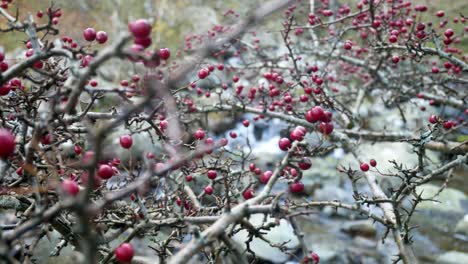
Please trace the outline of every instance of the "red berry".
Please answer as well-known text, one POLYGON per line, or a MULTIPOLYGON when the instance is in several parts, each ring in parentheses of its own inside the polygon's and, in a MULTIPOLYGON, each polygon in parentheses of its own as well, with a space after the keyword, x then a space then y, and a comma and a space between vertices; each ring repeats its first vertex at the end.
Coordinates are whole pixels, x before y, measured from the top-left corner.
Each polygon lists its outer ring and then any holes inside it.
POLYGON ((314 123, 318 121, 323 119, 324 112, 322 108, 319 106, 315 106, 308 111, 305 116, 306 120, 311 123, 314 123))
POLYGON ((151 32, 152 27, 150 23, 147 20, 143 19, 138 19, 138 20, 131 22, 128 24, 128 28, 135 38, 145 38, 149 36, 151 32))
POLYGON ((242 123, 244 127, 248 127, 250 123, 249 120, 243 120, 242 123))
POLYGON ((152 39, 150 37, 147 37, 143 38, 135 38, 134 40, 134 44, 142 46, 144 48, 148 48, 152 43, 152 39))
POLYGON ((269 180, 273 174, 273 172, 269 170, 267 171, 265 171, 261 176, 260 180, 263 184, 267 184, 269 180))
POLYGON ((219 140, 219 144, 222 146, 226 146, 228 144, 228 140, 226 138, 222 138, 219 140))
POLYGON ((5 129, 0 129, 0 157, 2 158, 6 158, 12 154, 14 154, 13 153, 15 149, 15 136, 9 131, 5 129))
POLYGON ((78 194, 79 193, 79 189, 78 185, 75 181, 66 179, 62 182, 62 187, 65 193, 69 195, 74 196, 78 194))
POLYGON ((9 66, 7 62, 3 61, 1 62, 0 63, 0 71, 2 72, 6 72, 4 71, 8 70, 9 66))
POLYGON ((320 262, 320 258, 317 253, 313 252, 312 254, 311 252, 311 257, 313 261, 313 264, 318 264, 320 262))
POLYGON ((96 40, 99 44, 103 44, 104 43, 108 40, 108 36, 106 32, 102 31, 98 31, 96 34, 96 40))
POLYGON ((298 161, 298 165, 300 169, 305 170, 309 170, 307 169, 311 168, 312 164, 311 160, 309 158, 305 157, 299 162, 298 161))
POLYGON ((432 124, 436 124, 438 120, 438 117, 435 115, 431 115, 429 118, 429 122, 432 124))
POLYGON ((193 176, 191 175, 187 175, 185 178, 187 182, 191 182, 193 180, 193 176))
POLYGON ((138 82, 140 80, 140 76, 136 74, 132 76, 132 81, 134 82, 138 82))
POLYGON ((237 139, 237 133, 233 131, 232 130, 229 134, 231 138, 235 139, 236 137, 237 139))
POLYGON ((207 173, 208 178, 211 179, 215 179, 217 176, 217 171, 213 170, 209 170, 207 173))
POLYGON ((123 148, 127 149, 131 148, 133 141, 131 135, 122 135, 120 138, 120 144, 123 148))
POLYGON ((360 169, 365 172, 369 170, 370 167, 369 166, 367 163, 361 163, 360 165, 360 169))
POLYGON ((213 192, 213 187, 211 186, 207 186, 204 188, 204 192, 209 195, 211 195, 213 192))
POLYGON ((448 130, 449 129, 451 129, 453 125, 454 124, 450 121, 446 121, 443 123, 443 127, 448 130))
POLYGON ((431 71, 433 71, 431 72, 435 74, 439 73, 439 71, 438 67, 434 66, 435 67, 432 67, 431 71))
POLYGON ((324 135, 328 135, 331 134, 334 128, 333 124, 331 123, 322 122, 319 124, 319 128, 320 132, 324 134, 324 135))
POLYGON ((130 262, 132 259, 134 255, 134 249, 131 243, 124 243, 115 249, 115 256, 118 262, 130 262))
POLYGON ((304 189, 304 184, 301 182, 295 182, 290 185, 290 191, 293 193, 301 193, 304 189))
POLYGON ((163 130, 167 129, 169 124, 167 120, 162 120, 159 125, 160 125, 161 130, 163 130))
POLYGON ((167 48, 161 48, 159 51, 159 56, 162 60, 166 60, 169 59, 169 58, 171 54, 169 49, 167 48))
POLYGON ((304 131, 296 128, 294 129, 290 132, 290 137, 292 140, 301 141, 304 139, 305 133, 304 131))
POLYGON ((205 79, 209 74, 209 71, 206 69, 200 69, 198 73, 198 77, 201 79, 205 79))
POLYGON ((393 35, 391 35, 388 40, 389 40, 390 43, 394 43, 398 41, 398 40, 397 36, 393 35))
POLYGON ((345 40, 344 46, 343 46, 345 50, 350 50, 352 47, 352 42, 348 40, 346 42, 345 40))
POLYGON ((198 130, 194 132, 194 138, 200 140, 201 140, 205 137, 205 133, 200 127, 198 130))
POLYGON ((251 188, 248 189, 243 192, 243 196, 245 200, 246 200, 250 199, 254 197, 254 190, 251 188))
POLYGON ((370 162, 369 162, 372 167, 376 167, 377 163, 375 159, 371 159, 370 162))
POLYGON ((107 179, 111 178, 114 174, 114 172, 111 166, 107 165, 108 164, 103 164, 102 166, 101 164, 98 170, 98 176, 103 179, 107 179))
POLYGON ((120 82, 121 86, 126 87, 130 84, 129 83, 128 80, 123 80, 120 82))
POLYGON ((94 28, 88 28, 83 31, 83 36, 86 41, 94 41, 96 38, 96 32, 94 28))
POLYGON ((7 83, 3 84, 0 88, 0 96, 3 96, 8 95, 11 90, 11 86, 7 83))
POLYGON ((453 29, 449 28, 445 30, 444 34, 447 38, 451 38, 454 34, 454 33, 453 29))
POLYGON ((77 155, 81 154, 82 150, 80 146, 79 145, 75 145, 74 147, 74 151, 76 155, 77 155))
POLYGON ((278 144, 280 149, 284 151, 286 151, 291 147, 291 143, 289 139, 287 138, 282 138, 280 139, 278 144))
POLYGON ((328 123, 332 121, 332 113, 329 111, 324 111, 323 114, 321 121, 328 123))
POLYGON ((445 14, 443 10, 440 10, 436 12, 436 16, 439 17, 443 17, 445 14))

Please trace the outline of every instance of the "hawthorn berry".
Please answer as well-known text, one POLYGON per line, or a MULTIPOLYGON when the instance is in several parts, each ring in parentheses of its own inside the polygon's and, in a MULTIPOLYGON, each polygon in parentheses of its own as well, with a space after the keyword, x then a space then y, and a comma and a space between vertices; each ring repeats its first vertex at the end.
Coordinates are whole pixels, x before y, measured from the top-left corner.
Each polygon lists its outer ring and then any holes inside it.
POLYGON ((246 200, 250 199, 254 197, 254 190, 251 188, 249 188, 242 193, 244 194, 242 194, 244 199, 246 200))
POLYGON ((320 262, 320 258, 318 254, 314 252, 311 253, 311 258, 313 262, 313 264, 318 264, 320 262))
POLYGON ((367 172, 369 169, 370 168, 368 164, 363 162, 363 163, 360 164, 360 169, 365 172, 367 172))
POLYGON ((199 128, 198 130, 194 132, 194 138, 200 140, 204 139, 205 135, 205 133, 203 129, 199 128))
POLYGON ((264 172, 263 172, 261 176, 260 180, 263 184, 267 184, 271 177, 272 177, 273 173, 273 172, 269 170, 264 172))
POLYGON ((171 54, 169 49, 167 48, 161 48, 158 53, 160 58, 163 60, 167 60, 169 59, 171 54))
POLYGON ((134 40, 134 44, 139 45, 143 47, 143 49, 148 48, 152 43, 152 39, 150 37, 146 37, 144 38, 135 38, 134 40))
POLYGON ((320 106, 314 106, 307 112, 306 113, 305 117, 308 122, 313 123, 314 123, 323 119, 324 111, 320 106))
POLYGON ((82 152, 82 150, 80 146, 79 145, 75 145, 74 147, 74 151, 76 155, 80 155, 82 152))
POLYGON ((130 262, 132 259, 134 255, 134 249, 132 244, 128 243, 124 243, 115 249, 115 258, 120 262, 130 262))
POLYGON ((298 163, 299 168, 303 170, 307 170, 312 167, 312 163, 310 159, 306 157, 302 158, 298 163))
POLYGON ((333 131, 334 127, 332 123, 322 122, 319 125, 319 129, 322 134, 327 135, 331 134, 333 131))
POLYGON ((209 74, 209 71, 208 70, 203 68, 204 69, 200 69, 198 73, 198 77, 201 79, 205 79, 209 74))
POLYGON ((293 129, 290 133, 290 137, 292 140, 301 141, 304 139, 305 133, 303 130, 295 128, 296 129, 293 129))
POLYGON ((130 136, 132 135, 122 135, 120 138, 120 144, 123 148, 127 149, 131 148, 133 141, 132 137, 130 136))
POLYGON ((204 188, 204 192, 209 195, 210 195, 212 194, 214 189, 213 188, 210 184, 209 186, 207 186, 204 188))
POLYGON ((436 12, 436 16, 439 17, 443 17, 445 14, 446 13, 442 10, 440 10, 436 12))
POLYGON ((280 139, 278 144, 280 149, 284 151, 286 151, 291 147, 291 143, 289 139, 287 138, 282 138, 280 139))
POLYGON ((138 20, 128 23, 128 28, 129 30, 135 38, 146 38, 150 35, 152 28, 151 24, 145 19, 138 19, 138 20))
POLYGON ((429 122, 432 124, 436 124, 438 121, 438 117, 435 115, 431 115, 429 118, 429 122))
POLYGON ((304 189, 304 185, 303 183, 299 181, 300 182, 295 182, 291 184, 290 184, 289 188, 292 193, 301 193, 304 189))
POLYGON ((344 46, 343 46, 345 50, 351 50, 352 48, 352 42, 348 40, 346 42, 345 40, 344 46))
POLYGON ((232 130, 229 134, 230 137, 234 139, 237 138, 237 133, 233 131, 232 130))
POLYGON ((11 85, 8 83, 6 83, 1 86, 0 87, 0 96, 4 96, 8 95, 11 90, 11 85))
POLYGON ((94 28, 88 28, 83 31, 83 36, 85 40, 90 42, 95 40, 96 38, 96 32, 94 28))
POLYGON ((103 165, 100 165, 97 173, 99 177, 103 179, 107 179, 111 178, 114 174, 114 171, 111 166, 110 166, 106 164, 101 164, 103 165))
POLYGON ((74 181, 73 180, 65 179, 62 183, 62 188, 66 194, 73 196, 76 196, 79 192, 79 188, 78 184, 74 181))
POLYGON ((99 44, 103 44, 108 41, 108 36, 106 32, 102 31, 98 31, 96 34, 96 40, 99 44))
POLYGON ((11 155, 14 152, 15 148, 15 136, 8 130, 4 129, 0 129, 0 157, 4 159, 11 155))
POLYGON ((208 178, 211 179, 215 179, 217 176, 217 171, 213 170, 209 170, 207 173, 208 178))
POLYGON ((369 162, 369 163, 372 167, 376 167, 377 163, 375 159, 371 159, 369 162))

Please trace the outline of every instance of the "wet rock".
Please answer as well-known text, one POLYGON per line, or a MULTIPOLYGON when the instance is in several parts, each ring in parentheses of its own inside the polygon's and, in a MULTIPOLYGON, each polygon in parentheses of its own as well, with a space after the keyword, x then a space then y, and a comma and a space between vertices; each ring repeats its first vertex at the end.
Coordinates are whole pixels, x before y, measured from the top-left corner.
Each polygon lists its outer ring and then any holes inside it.
POLYGON ((439 187, 431 184, 425 184, 417 187, 416 192, 419 193, 423 192, 422 197, 426 199, 432 198, 437 200, 439 202, 431 201, 425 201, 419 204, 418 209, 434 210, 438 211, 453 212, 463 213, 466 211, 463 207, 463 202, 468 199, 468 197, 462 192, 458 190, 451 188, 446 188, 439 194, 435 198, 434 196, 439 191, 439 187))
POLYGON ((412 234, 412 238, 413 242, 411 246, 416 257, 421 260, 424 261, 428 261, 433 262, 437 256, 441 254, 441 249, 436 245, 434 243, 429 237, 424 234, 423 234, 417 230, 413 230, 412 234))
POLYGON ((457 223, 455 228, 455 232, 463 235, 468 236, 468 214, 466 214, 463 219, 462 219, 457 223))
MULTIPOLYGON (((293 249, 298 248, 299 242, 291 225, 285 220, 281 218, 280 224, 268 231, 264 236, 269 241, 274 244, 279 244, 287 242, 286 246, 293 249)), ((250 244, 251 250, 255 252, 256 256, 274 263, 285 263, 290 257, 290 256, 276 248, 272 248, 268 243, 258 238, 254 238, 250 244)), ((233 236, 233 240, 237 242, 245 249, 246 247, 244 242, 247 241, 248 235, 248 231, 242 230, 233 236)), ((256 228, 263 224, 264 214, 255 214, 250 217, 249 220, 256 228)), ((267 217, 267 223, 275 222, 275 218, 267 217)))
POLYGON ((352 221, 345 223, 341 230, 346 233, 350 234, 352 236, 373 237, 377 234, 375 226, 373 222, 369 220, 361 220, 359 221, 352 221))
POLYGON ((466 253, 455 251, 450 251, 443 254, 438 257, 436 263, 441 264, 455 264, 468 263, 468 254, 466 253))

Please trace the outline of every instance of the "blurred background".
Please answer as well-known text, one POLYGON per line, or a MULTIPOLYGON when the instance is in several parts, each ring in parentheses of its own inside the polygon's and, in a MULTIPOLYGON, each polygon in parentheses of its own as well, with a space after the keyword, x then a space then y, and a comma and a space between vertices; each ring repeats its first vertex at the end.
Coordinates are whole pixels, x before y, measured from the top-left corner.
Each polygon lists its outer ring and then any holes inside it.
MULTIPOLYGON (((185 37, 212 29, 214 25, 235 23, 237 15, 242 16, 263 1, 241 0, 140 0, 136 1, 120 0, 55 0, 54 5, 62 9, 59 26, 62 36, 66 35, 83 44, 82 30, 89 27, 108 32, 110 41, 121 31, 127 31, 127 22, 139 18, 149 18, 153 24, 153 47, 169 47, 174 56, 183 49, 185 37), (234 14, 227 17, 223 15, 229 10, 233 10, 234 14)), ((423 263, 468 263, 468 185, 466 171, 456 169, 448 188, 438 196, 439 202, 423 202, 414 218, 414 225, 418 226, 413 235, 415 253, 423 263)), ((390 242, 382 246, 380 239, 385 230, 371 221, 362 219, 352 212, 341 210, 325 210, 299 220, 307 242, 320 256, 323 263, 390 263, 395 245, 390 242)), ((346 165, 353 164, 354 160, 339 148, 326 157, 313 160, 313 168, 303 176, 308 195, 307 199, 353 201, 350 183, 345 175, 336 171, 338 164, 346 165)), ((233 129, 240 134, 239 143, 249 137, 256 156, 265 159, 264 164, 279 157, 278 149, 270 147, 278 140, 281 131, 286 125, 272 122, 270 123, 258 123, 246 129, 239 125, 233 129)), ((361 152, 378 161, 380 170, 385 171, 392 168, 391 159, 410 165, 417 163, 417 158, 412 152, 409 144, 395 143, 361 144, 361 152)), ((448 19, 468 14, 468 0, 428 0, 412 2, 424 3, 429 6, 428 16, 440 9, 444 10, 448 19)), ((266 263, 271 262, 281 263, 289 261, 289 256, 255 239, 253 248, 266 263)), ((49 259, 49 254, 59 239, 52 237, 39 246, 35 256, 44 258, 37 263, 66 263, 70 248, 63 251, 61 256, 49 259)), ((25 35, 16 33, 0 34, 0 44, 10 55, 24 50, 25 35)), ((50 5, 49 1, 15 0, 21 19, 29 12, 35 15, 38 10, 46 11, 50 5)), ((268 235, 270 240, 279 242, 290 241, 290 247, 298 246, 297 240, 287 223, 283 223, 268 235)), ((156 237, 144 237, 136 239, 141 245, 137 252, 142 255, 153 256, 154 252, 148 247, 156 237)), ((396 112, 375 117, 371 123, 398 122, 400 115, 396 112)), ((439 180, 423 186, 426 197, 436 194, 444 179, 439 180)), ((281 28, 281 20, 271 18, 265 27, 277 30, 281 28)), ((446 158, 433 153, 429 153, 430 160, 436 163, 446 158)), ((464 37, 460 46, 464 51, 468 51, 468 39, 464 37)), ((353 8, 358 1, 330 1, 338 4, 348 3, 353 8)), ((417 111, 409 115, 409 120, 421 119, 417 111)), ((465 24, 452 24, 455 30, 461 31, 465 24)), ((266 44, 274 46, 274 38, 266 39, 266 44)), ((10 14, 15 14, 15 6, 11 5, 9 9, 10 14)), ((45 16, 41 19, 35 17, 38 24, 46 21, 45 16)), ((372 111, 388 111, 385 109, 372 109, 372 111)), ((119 71, 118 64, 113 70, 119 71)), ((2 18, 0 26, 5 25, 2 18)), ((243 239, 240 233, 239 242, 243 239)), ((221 129, 220 134, 226 133, 221 129)))

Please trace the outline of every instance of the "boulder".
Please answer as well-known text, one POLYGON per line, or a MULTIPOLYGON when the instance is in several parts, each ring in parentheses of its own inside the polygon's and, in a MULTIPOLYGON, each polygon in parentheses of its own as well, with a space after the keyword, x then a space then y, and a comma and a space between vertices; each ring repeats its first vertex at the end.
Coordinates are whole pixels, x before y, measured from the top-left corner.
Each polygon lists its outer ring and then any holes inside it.
POLYGON ((468 254, 466 253, 455 251, 450 251, 441 255, 437 258, 436 263, 441 264, 455 264, 468 263, 468 254))
MULTIPOLYGON (((294 249, 299 247, 299 241, 295 234, 291 225, 285 220, 281 219, 278 225, 265 233, 264 237, 273 244, 279 244, 286 243, 285 246, 289 248, 294 249)), ((272 248, 269 244, 262 240, 254 237, 250 245, 250 249, 260 258, 275 263, 285 263, 290 257, 289 255, 281 251, 277 248, 272 248)), ((233 240, 240 244, 244 250, 246 248, 245 242, 248 238, 248 232, 244 229, 233 236, 233 240)), ((254 214, 249 219, 249 221, 253 226, 258 227, 262 225, 265 218, 264 214, 254 214)), ((273 218, 267 217, 265 224, 271 223, 277 221, 273 218)))

